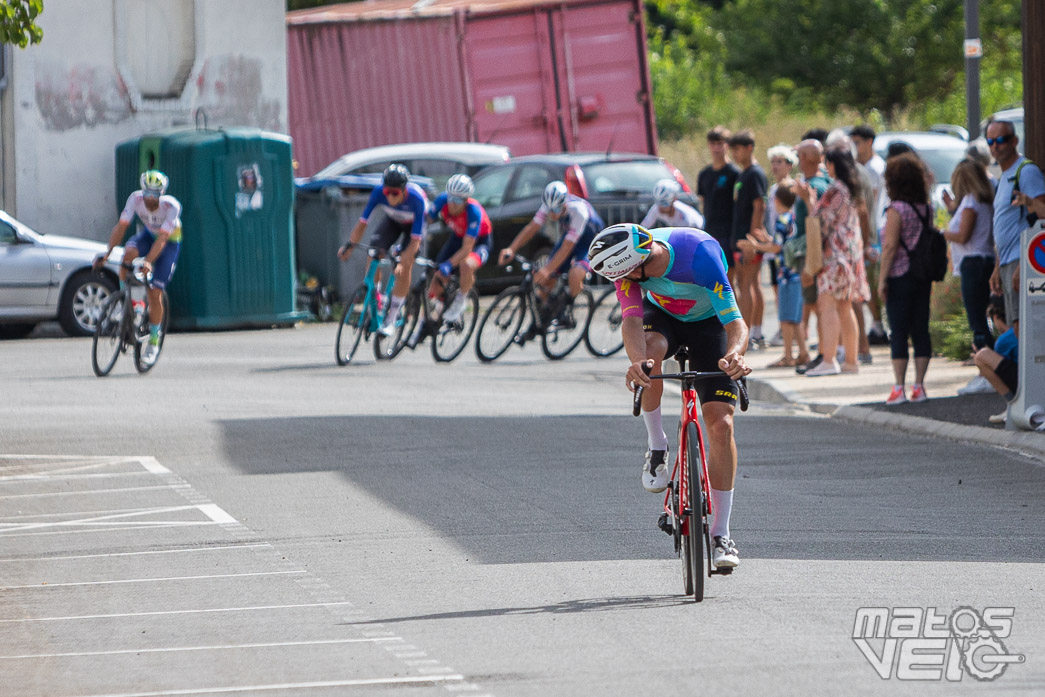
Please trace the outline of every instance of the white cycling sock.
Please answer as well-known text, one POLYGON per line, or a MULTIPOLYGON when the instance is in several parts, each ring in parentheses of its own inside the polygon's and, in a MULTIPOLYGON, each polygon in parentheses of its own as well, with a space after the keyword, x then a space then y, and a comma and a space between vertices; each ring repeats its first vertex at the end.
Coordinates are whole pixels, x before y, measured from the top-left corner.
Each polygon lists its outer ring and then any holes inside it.
POLYGON ((751 338, 756 339, 762 339, 763 337, 761 325, 753 325, 750 334, 751 338))
POLYGON ((648 445, 651 450, 666 450, 668 446, 667 437, 663 429, 661 414, 661 408, 658 406, 655 410, 642 412, 642 416, 648 432, 648 445))
POLYGON ((389 309, 386 318, 386 322, 389 323, 393 322, 397 319, 399 311, 405 300, 405 298, 401 298, 393 295, 391 299, 389 309))
POLYGON ((722 491, 711 488, 713 520, 710 530, 710 534, 712 538, 719 536, 729 538, 729 522, 733 497, 733 490, 722 491))

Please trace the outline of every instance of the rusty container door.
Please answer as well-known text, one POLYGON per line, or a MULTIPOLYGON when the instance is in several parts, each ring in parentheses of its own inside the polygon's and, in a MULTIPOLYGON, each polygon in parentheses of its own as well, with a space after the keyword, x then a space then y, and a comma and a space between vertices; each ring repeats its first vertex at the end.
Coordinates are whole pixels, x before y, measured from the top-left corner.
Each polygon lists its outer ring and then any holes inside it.
POLYGON ((608 150, 656 154, 657 150, 642 10, 637 0, 620 0, 595 4, 562 5, 548 10, 554 61, 557 68, 557 96, 566 149, 575 151, 608 150))
POLYGON ((465 22, 464 53, 469 76, 475 140, 507 145, 516 156, 566 150, 557 120, 555 75, 547 15, 542 11, 531 11, 515 14, 471 17, 465 22))

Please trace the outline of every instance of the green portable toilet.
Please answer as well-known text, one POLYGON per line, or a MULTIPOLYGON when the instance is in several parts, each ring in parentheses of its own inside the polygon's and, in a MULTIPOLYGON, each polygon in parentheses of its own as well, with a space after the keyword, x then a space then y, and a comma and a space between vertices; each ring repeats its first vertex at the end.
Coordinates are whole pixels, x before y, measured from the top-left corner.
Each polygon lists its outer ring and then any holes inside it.
POLYGON ((208 129, 178 128, 154 132, 119 144, 116 149, 117 205, 121 210, 128 196, 139 187, 139 174, 146 169, 160 169, 170 178, 169 192, 182 203, 182 244, 174 276, 168 288, 171 305, 171 326, 182 329, 204 329, 289 324, 306 317, 295 309, 295 269, 292 219, 294 194, 291 143, 288 136, 249 128, 208 129))

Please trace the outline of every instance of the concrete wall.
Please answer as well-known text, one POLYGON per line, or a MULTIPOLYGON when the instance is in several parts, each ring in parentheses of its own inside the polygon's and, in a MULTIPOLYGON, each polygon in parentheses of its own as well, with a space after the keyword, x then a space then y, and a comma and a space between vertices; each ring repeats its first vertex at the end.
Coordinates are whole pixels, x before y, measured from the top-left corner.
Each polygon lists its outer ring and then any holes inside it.
POLYGON ((39 231, 106 240, 117 215, 114 148, 118 142, 161 128, 194 123, 199 108, 210 126, 251 126, 287 133, 285 1, 281 0, 159 0, 143 6, 132 0, 48 0, 39 22, 45 33, 42 43, 24 50, 12 49, 8 66, 9 82, 5 99, 0 101, 4 174, 2 186, 5 210, 39 231), (156 73, 176 75, 168 94, 143 96, 135 82, 156 85, 144 76, 156 73), (177 28, 177 18, 193 24, 182 31, 177 28), (152 22, 142 27, 143 16, 152 22))

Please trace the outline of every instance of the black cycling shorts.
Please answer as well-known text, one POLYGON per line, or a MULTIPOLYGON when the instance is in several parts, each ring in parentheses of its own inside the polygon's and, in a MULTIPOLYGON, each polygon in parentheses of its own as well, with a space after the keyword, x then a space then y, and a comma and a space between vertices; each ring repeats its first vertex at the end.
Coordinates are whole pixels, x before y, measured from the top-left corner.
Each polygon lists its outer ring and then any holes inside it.
MULTIPOLYGON (((654 332, 663 335, 667 340, 668 348, 664 358, 673 357, 680 346, 686 346, 689 354, 689 371, 719 371, 718 361, 725 355, 728 341, 725 329, 716 316, 693 322, 686 322, 669 315, 647 299, 643 298, 643 327, 645 332, 654 332)), ((714 402, 724 402, 736 406, 738 399, 738 388, 734 380, 723 376, 699 380, 696 385, 698 397, 701 403, 714 402)))
POLYGON ((386 251, 399 241, 403 250, 411 242, 412 223, 398 223, 385 215, 372 232, 370 239, 370 246, 386 251))

